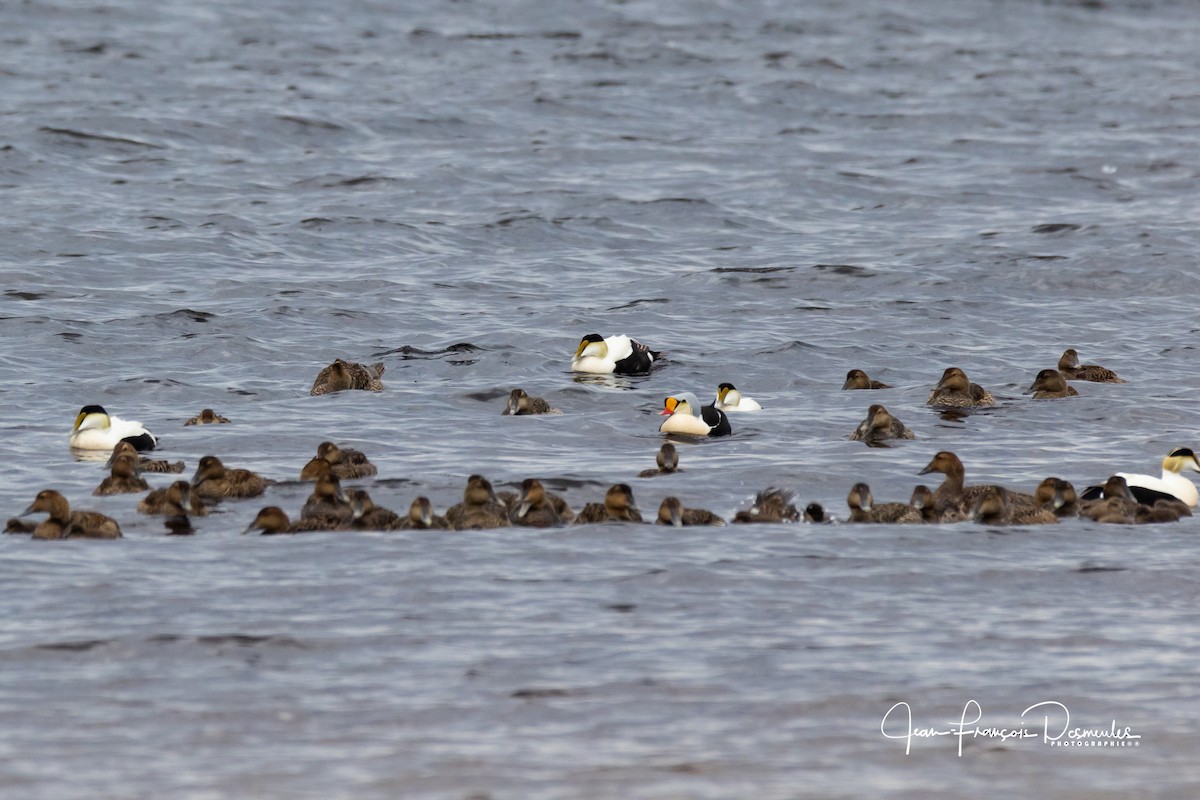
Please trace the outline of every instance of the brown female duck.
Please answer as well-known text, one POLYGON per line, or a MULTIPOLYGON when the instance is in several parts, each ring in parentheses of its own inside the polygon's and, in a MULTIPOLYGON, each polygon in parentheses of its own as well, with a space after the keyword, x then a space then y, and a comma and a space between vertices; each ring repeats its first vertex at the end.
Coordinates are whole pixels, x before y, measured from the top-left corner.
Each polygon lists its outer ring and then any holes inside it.
POLYGON ((866 417, 849 437, 853 441, 862 441, 870 445, 894 439, 900 439, 911 440, 916 438, 914 433, 899 420, 891 415, 882 404, 872 404, 868 409, 866 417))
POLYGON ((675 527, 694 526, 722 526, 726 524, 725 520, 713 512, 697 508, 685 508, 679 498, 673 496, 669 496, 663 499, 658 510, 656 523, 660 525, 667 525, 675 527))
POLYGON ((1068 385, 1066 380, 1058 370, 1050 369, 1044 369, 1039 372, 1031 386, 1023 394, 1032 394, 1034 400, 1049 399, 1054 399, 1077 396, 1079 392, 1068 385))
POLYGON ((733 523, 771 523, 796 522, 800 520, 801 514, 793 502, 793 494, 787 490, 771 487, 759 492, 750 508, 737 511, 733 519, 733 523))
POLYGON ((668 474, 680 471, 678 467, 678 455, 676 446, 672 443, 666 442, 661 445, 656 457, 657 468, 644 470, 637 477, 644 478, 653 477, 662 474, 668 474))
POLYGON ((66 498, 54 489, 40 491, 32 504, 23 512, 22 516, 39 512, 47 512, 48 518, 37 525, 33 532, 33 538, 50 540, 83 538, 110 539, 123 538, 118 523, 110 517, 94 511, 72 511, 66 498))
POLYGON ((354 489, 347 493, 352 515, 350 526, 354 530, 377 531, 391 531, 399 528, 404 518, 390 509, 375 504, 366 490, 360 489, 354 489))
POLYGON ((314 480, 320 475, 321 469, 319 462, 323 460, 329 463, 333 473, 343 480, 351 480, 377 475, 377 467, 360 451, 348 448, 341 448, 330 440, 319 444, 316 455, 302 470, 300 480, 314 480))
POLYGON ((528 478, 522 482, 520 494, 511 507, 508 520, 514 525, 533 527, 553 527, 568 524, 574 520, 574 513, 561 498, 546 491, 541 482, 534 478, 528 478))
POLYGON ((261 495, 269 485, 275 482, 244 469, 227 469, 217 456, 208 455, 202 458, 192 479, 192 494, 203 500, 218 500, 226 498, 247 498, 261 495))
POLYGON ((365 366, 359 363, 349 362, 339 358, 319 372, 310 391, 310 395, 321 395, 346 390, 363 390, 377 392, 384 390, 380 379, 385 367, 382 362, 372 365, 365 366))
POLYGON ((848 494, 847 501, 850 511, 849 522, 884 523, 920 523, 924 521, 920 510, 909 504, 895 502, 878 504, 875 503, 869 486, 865 483, 855 483, 848 494))
POLYGON ((434 514, 430 500, 426 497, 420 496, 413 500, 408 515, 398 524, 398 529, 408 529, 417 530, 440 529, 444 530, 450 528, 449 522, 443 517, 434 514))
POLYGON ((502 415, 527 415, 550 414, 562 414, 559 410, 550 406, 548 402, 542 398, 529 396, 522 388, 513 388, 511 392, 502 415))
POLYGON ((212 408, 205 408, 197 415, 184 422, 184 426, 190 426, 210 424, 225 424, 230 423, 230 420, 218 414, 212 408))
POLYGON ((986 486, 975 500, 972 510, 972 517, 977 522, 989 525, 1023 525, 1057 523, 1059 518, 1051 511, 1039 506, 1011 502, 1011 492, 999 486, 986 486))
POLYGON ((354 514, 350 504, 342 490, 339 479, 332 473, 316 481, 314 488, 301 510, 301 520, 317 520, 328 530, 348 529, 354 514))
POLYGON ((183 480, 178 480, 166 487, 153 490, 139 502, 137 509, 140 513, 173 516, 184 514, 199 516, 206 516, 209 512, 200 500, 192 495, 191 484, 183 480))
MULTIPOLYGON (((940 512, 953 511, 960 513, 969 513, 979 498, 991 485, 980 485, 964 486, 965 470, 961 461, 953 452, 941 451, 935 455, 931 462, 918 474, 940 473, 945 476, 944 481, 933 494, 934 507, 940 512)), ((1006 490, 1006 499, 1010 504, 1023 505, 1036 505, 1034 498, 1030 495, 1006 490)))
POLYGON ((870 379, 866 373, 860 369, 852 369, 848 371, 842 390, 872 390, 892 388, 890 385, 874 380, 870 379))
POLYGON ((453 506, 447 511, 446 519, 454 530, 474 529, 487 529, 510 526, 507 510, 497 497, 490 482, 481 475, 476 474, 469 476, 465 489, 462 502, 453 506))
POLYGON ((107 463, 110 467, 116 458, 122 455, 131 455, 137 458, 139 470, 143 473, 182 473, 186 467, 183 461, 172 462, 162 459, 152 459, 141 455, 132 444, 123 441, 116 444, 107 463))
POLYGON ((976 384, 971 383, 962 369, 955 367, 950 367, 945 370, 941 379, 931 391, 927 402, 928 406, 961 408, 972 407, 989 407, 994 405, 995 401, 991 393, 976 384))
POLYGON ((603 523, 612 521, 642 523, 643 519, 634 499, 631 487, 622 483, 611 486, 607 491, 603 503, 588 503, 576 517, 575 524, 603 523))
POLYGON ((1058 363, 1058 369, 1067 379, 1093 382, 1126 383, 1113 370, 1097 365, 1080 365, 1076 349, 1071 348, 1064 351, 1058 363))
POLYGON ((92 494, 96 496, 103 496, 147 491, 150 487, 146 481, 140 477, 136 456, 126 454, 116 458, 111 465, 110 475, 104 479, 94 490, 92 494))

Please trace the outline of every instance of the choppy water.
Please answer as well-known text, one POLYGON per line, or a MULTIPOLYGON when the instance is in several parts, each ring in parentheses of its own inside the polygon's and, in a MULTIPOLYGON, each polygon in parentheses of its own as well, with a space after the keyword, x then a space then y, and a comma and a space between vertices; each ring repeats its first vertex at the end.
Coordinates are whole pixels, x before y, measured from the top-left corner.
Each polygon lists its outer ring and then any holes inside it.
POLYGON ((756 526, 676 533, 651 527, 439 535, 239 536, 262 504, 298 511, 308 489, 285 484, 196 522, 197 537, 170 538, 127 497, 90 498, 103 468, 71 458, 65 438, 78 407, 92 402, 148 424, 190 472, 204 453, 279 479, 293 478, 323 438, 365 450, 381 471, 367 486, 378 503, 401 508, 420 492, 444 510, 477 470, 503 488, 537 474, 579 506, 653 463, 662 396, 734 382, 766 409, 734 420, 734 437, 681 448, 683 474, 632 483, 646 512, 669 492, 728 516, 766 485, 783 485, 842 514, 849 485, 867 479, 879 500, 905 499, 934 451, 957 451, 972 479, 1028 488, 1050 473, 1086 485, 1118 469, 1153 472, 1167 449, 1195 441, 1197 159, 1200 10, 1179 2, 536 3, 256 3, 245 9, 120 0, 0 6, 0 179, 6 212, 0 219, 3 517, 20 512, 47 485, 121 520, 125 541, 48 544, 0 538, 0 795, 17 798, 282 797, 915 797, 1022 793, 1051 797, 1193 796, 1197 790, 1197 522, 1129 529, 1073 521, 1050 530, 941 526, 756 526), (879 729, 889 707, 909 702, 915 727, 945 728, 974 699, 987 726, 1018 726, 1026 706, 1057 700, 1083 728, 1133 727, 1137 746, 1065 749, 1030 740, 914 741, 911 754, 879 729), (629 332, 670 355, 651 377, 601 384, 575 382, 565 368, 581 334, 629 332), (1125 375, 1128 386, 1081 385, 1077 400, 1033 403, 1020 392, 1069 345, 1125 375), (998 395, 998 408, 955 423, 923 408, 929 386, 952 364, 998 395), (386 362, 385 392, 306 396, 314 374, 335 357, 386 362), (883 401, 919 438, 885 450, 845 440, 870 403, 883 401), (500 418, 503 396, 518 384, 567 412, 552 418, 500 418), (850 366, 897 386, 882 394, 838 391, 850 366), (184 429, 182 421, 211 405, 235 425, 184 429))

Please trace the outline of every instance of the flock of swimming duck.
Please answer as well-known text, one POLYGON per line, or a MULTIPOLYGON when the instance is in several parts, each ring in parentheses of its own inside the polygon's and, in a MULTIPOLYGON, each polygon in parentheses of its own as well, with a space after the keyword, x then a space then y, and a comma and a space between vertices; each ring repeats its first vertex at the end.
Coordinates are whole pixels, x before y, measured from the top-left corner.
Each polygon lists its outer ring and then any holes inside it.
MULTIPOLYGON (((1200 460, 1190 448, 1175 448, 1163 459, 1161 476, 1118 473, 1079 494, 1067 480, 1048 476, 1029 494, 997 485, 966 485, 964 464, 952 451, 938 452, 920 474, 943 474, 943 482, 934 490, 917 485, 908 503, 876 503, 867 483, 856 483, 848 493, 849 522, 944 523, 971 520, 990 525, 1053 523, 1075 515, 1116 524, 1177 521, 1200 502, 1196 486, 1181 473, 1200 470, 1200 460)), ((613 484, 601 502, 590 502, 577 512, 534 477, 522 481, 519 492, 496 492, 484 476, 468 477, 461 502, 437 516, 428 497, 416 497, 405 514, 376 505, 364 488, 343 489, 342 482, 376 476, 378 468, 362 453, 324 441, 299 472, 300 481, 312 481, 313 490, 294 521, 278 505, 263 508, 244 532, 275 534, 320 531, 493 528, 511 526, 547 527, 604 522, 644 522, 629 483, 613 484)), ((153 459, 141 454, 157 447, 157 438, 139 423, 112 416, 96 404, 82 407, 68 439, 73 451, 111 451, 108 476, 94 490, 93 495, 143 493, 136 510, 164 517, 168 533, 192 534, 190 517, 206 515, 216 502, 259 497, 274 481, 244 469, 230 469, 214 454, 202 457, 192 478, 151 490, 143 473, 183 473, 185 463, 153 459)), ((60 492, 46 488, 20 516, 9 520, 5 532, 32 534, 34 539, 121 538, 120 524, 99 512, 74 510, 60 492), (36 525, 20 518, 41 512, 48 516, 36 525)), ((711 404, 702 406, 694 393, 684 392, 665 398, 660 432, 685 436, 725 436, 732 432, 728 414, 760 411, 762 406, 727 383, 721 383, 711 404)), ((582 339, 571 362, 572 371, 593 374, 647 375, 663 355, 629 337, 590 334, 582 339)), ((1076 396, 1068 381, 1125 382, 1112 371, 1096 365, 1080 365, 1075 349, 1066 350, 1055 369, 1042 370, 1026 392, 1038 400, 1076 396)), ((768 488, 759 493, 751 505, 733 515, 732 523, 829 522, 833 518, 816 502, 800 510, 787 490, 768 488)), ((367 366, 338 359, 319 373, 309 393, 315 395, 347 390, 382 391, 383 363, 367 366)), ((950 367, 930 392, 928 407, 966 409, 994 406, 994 395, 968 379, 962 369, 950 367)), ((914 439, 914 434, 881 404, 874 404, 849 439, 876 445, 891 439, 914 439)), ((663 498, 654 522, 670 526, 724 525, 727 521, 711 511, 684 507, 678 497, 663 498)), ((503 415, 562 413, 518 387, 510 392, 503 415)), ((656 467, 639 473, 639 479, 678 471, 678 451, 669 440, 658 449, 656 467)), ((843 390, 877 390, 890 388, 856 368, 847 373, 843 390)), ((230 423, 209 408, 184 425, 230 423)))

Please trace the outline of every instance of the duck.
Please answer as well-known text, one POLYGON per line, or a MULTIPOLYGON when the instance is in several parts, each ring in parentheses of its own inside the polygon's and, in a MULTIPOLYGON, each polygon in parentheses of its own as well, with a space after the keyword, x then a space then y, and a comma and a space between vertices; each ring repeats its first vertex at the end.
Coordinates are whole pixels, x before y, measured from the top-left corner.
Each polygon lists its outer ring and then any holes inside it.
POLYGON ((1059 518, 1048 509, 1037 506, 1010 502, 1010 492, 1001 486, 986 486, 975 500, 972 510, 972 518, 979 523, 989 525, 1023 525, 1057 523, 1059 518))
POLYGON ((72 511, 66 498, 56 490, 46 489, 38 493, 33 502, 22 514, 23 516, 39 512, 47 512, 48 518, 36 526, 32 533, 34 539, 50 540, 83 538, 104 539, 112 539, 123 538, 118 523, 110 517, 94 511, 72 511))
POLYGON ((94 490, 92 494, 96 496, 103 496, 148 491, 150 487, 146 481, 141 478, 136 456, 126 454, 117 458, 112 462, 110 474, 94 490))
POLYGON ((639 473, 638 478, 644 478, 653 477, 662 474, 668 474, 683 471, 678 468, 678 455, 676 446, 670 442, 664 442, 660 447, 656 457, 657 468, 647 469, 639 473))
POLYGON ((1127 383, 1121 378, 1112 370, 1098 365, 1080 365, 1076 349, 1070 348, 1063 352, 1058 363, 1058 369, 1067 379, 1094 382, 1117 383, 1127 383))
POLYGON ((301 510, 300 520, 318 520, 326 530, 337 530, 348 529, 353 515, 353 511, 336 475, 331 473, 316 481, 314 488, 301 510))
POLYGON ((587 503, 574 520, 575 525, 609 522, 625 522, 642 523, 643 519, 635 501, 631 487, 627 484, 613 484, 607 491, 603 503, 587 503))
POLYGON ((850 510, 849 522, 876 523, 924 523, 923 515, 920 510, 911 505, 898 502, 875 504, 870 488, 866 483, 858 482, 852 487, 846 499, 850 510))
POLYGON ((858 369, 850 369, 847 374, 842 390, 875 390, 893 388, 889 385, 875 380, 870 379, 865 371, 858 369))
POLYGON ((1180 473, 1187 470, 1200 472, 1200 460, 1192 449, 1184 447, 1172 449, 1162 461, 1162 473, 1160 478, 1145 474, 1115 473, 1125 480, 1131 492, 1141 502, 1152 504, 1162 494, 1182 501, 1190 508, 1195 508, 1200 500, 1196 485, 1180 473))
POLYGON ((730 412, 743 412, 758 411, 762 409, 761 405, 756 401, 743 395, 730 383, 720 383, 717 389, 717 394, 713 406, 721 411, 730 412))
POLYGON ((648 374, 656 361, 661 358, 661 352, 652 350, 647 346, 626 335, 618 335, 604 338, 594 332, 583 337, 571 362, 571 371, 595 374, 608 374, 641 375, 648 374))
POLYGON ((205 516, 209 513, 207 508, 198 498, 193 496, 190 482, 183 480, 178 480, 164 488, 156 489, 147 494, 138 504, 137 509, 139 513, 172 516, 184 514, 199 516, 205 516))
POLYGON ((680 499, 674 496, 668 496, 662 500, 657 515, 656 524, 676 527, 693 526, 722 526, 726 524, 725 520, 713 512, 697 508, 685 508, 680 499))
POLYGON ((153 459, 140 455, 133 445, 125 441, 120 441, 114 446, 107 464, 110 468, 117 457, 123 454, 131 455, 137 458, 139 470, 144 473, 178 474, 184 472, 185 466, 184 461, 171 462, 164 459, 153 459))
POLYGON ((1032 385, 1023 394, 1032 394, 1034 400, 1063 398, 1077 396, 1079 392, 1069 385, 1061 373, 1055 369, 1043 369, 1037 375, 1032 385))
POLYGON ((1151 524, 1169 522, 1178 522, 1183 516, 1192 516, 1191 511, 1183 504, 1177 501, 1172 501, 1159 498, 1151 507, 1140 503, 1134 515, 1135 524, 1151 524))
POLYGON ((201 458, 191 482, 193 495, 203 500, 217 500, 225 498, 246 498, 259 496, 265 491, 266 487, 274 482, 245 469, 227 469, 219 458, 213 455, 208 455, 201 458))
POLYGON ((971 383, 962 369, 955 367, 950 367, 945 370, 941 379, 931 391, 926 405, 933 406, 962 408, 969 407, 989 407, 995 404, 994 396, 977 384, 971 383))
POLYGON ((774 487, 770 487, 759 492, 750 508, 741 510, 736 513, 732 521, 739 524, 754 523, 770 523, 797 522, 801 517, 801 513, 794 504, 792 493, 786 490, 774 487))
POLYGON ((660 424, 659 432, 700 436, 719 436, 730 435, 732 431, 727 417, 724 412, 712 406, 700 406, 697 397, 689 392, 665 398, 664 409, 660 415, 669 417, 660 424))
POLYGON ((205 408, 197 415, 184 422, 184 426, 191 426, 209 424, 226 424, 231 422, 229 419, 218 414, 212 408, 205 408))
POLYGON ((432 504, 428 498, 423 496, 419 496, 412 501, 408 514, 398 525, 398 529, 426 530, 431 529, 450 529, 450 524, 446 519, 433 513, 432 504))
POLYGON ((473 529, 487 529, 510 526, 507 510, 497 497, 490 482, 483 475, 474 474, 469 477, 464 491, 463 502, 453 506, 447 511, 446 518, 452 528, 456 530, 473 529))
POLYGON ((910 505, 919 510, 925 523, 931 524, 952 523, 963 522, 967 517, 957 508, 938 509, 934 494, 926 485, 916 485, 913 490, 910 500, 910 505))
POLYGON ((820 503, 812 502, 807 505, 803 512, 803 520, 808 523, 821 524, 830 523, 834 521, 829 515, 820 503))
POLYGON ((1071 482, 1054 477, 1047 477, 1035 488, 1034 497, 1037 505, 1050 510, 1059 518, 1079 516, 1079 506, 1077 494, 1071 482))
POLYGON ((509 513, 509 521, 514 525, 529 527, 555 527, 572 522, 575 515, 561 498, 546 491, 542 483, 537 478, 527 478, 522 482, 520 494, 511 507, 509 513))
MULTIPOLYGON (((964 466, 958 456, 948 451, 939 451, 919 474, 942 473, 945 477, 943 483, 933 493, 933 502, 936 509, 943 514, 950 509, 960 513, 966 513, 973 508, 978 499, 991 485, 980 485, 964 486, 965 474, 964 466)), ((1006 490, 1006 500, 1012 504, 1027 505, 1037 505, 1032 495, 1006 490)))
POLYGON ((912 440, 916 438, 914 433, 899 420, 891 415, 882 404, 873 404, 868 408, 866 417, 849 437, 853 441, 862 441, 868 444, 873 444, 893 439, 899 439, 912 440))
POLYGON ((318 462, 322 460, 328 462, 333 474, 344 480, 351 480, 377 475, 377 468, 364 453, 354 449, 342 448, 330 441, 324 441, 319 444, 314 458, 302 470, 300 480, 312 480, 317 478, 322 470, 318 462))
POLYGON ((511 391, 502 415, 527 415, 550 414, 554 415, 561 414, 560 410, 553 408, 544 398, 531 396, 523 389, 514 387, 511 391))
POLYGON ((317 518, 303 519, 294 523, 289 518, 287 514, 278 506, 268 506, 260 510, 254 519, 242 533, 245 534, 257 531, 264 535, 294 534, 298 533, 330 530, 330 523, 317 518))
POLYGON ((1117 474, 1109 477, 1101 487, 1093 487, 1099 489, 1098 494, 1092 492, 1091 487, 1084 495, 1085 499, 1080 508, 1080 515, 1101 522, 1121 524, 1131 524, 1140 504, 1134 495, 1124 477, 1117 474))
POLYGON ((355 530, 378 531, 389 531, 398 529, 404 518, 390 509, 375 504, 367 491, 363 489, 354 489, 346 494, 352 512, 350 527, 355 530))
POLYGON ((139 422, 122 419, 108 414, 101 405, 86 405, 80 409, 69 437, 70 447, 77 450, 91 451, 95 450, 110 451, 121 441, 129 442, 137 451, 152 451, 157 445, 157 438, 152 434, 139 422))
POLYGON ((365 366, 359 363, 351 362, 338 358, 319 372, 310 391, 311 396, 321 395, 346 390, 364 390, 378 393, 384 389, 380 379, 385 369, 383 362, 365 366))

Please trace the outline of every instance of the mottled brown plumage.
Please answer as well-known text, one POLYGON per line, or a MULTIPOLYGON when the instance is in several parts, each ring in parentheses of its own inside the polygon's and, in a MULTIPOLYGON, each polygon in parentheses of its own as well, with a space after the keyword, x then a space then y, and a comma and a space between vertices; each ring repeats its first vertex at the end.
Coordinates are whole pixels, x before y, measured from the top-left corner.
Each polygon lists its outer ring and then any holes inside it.
POLYGON ((123 454, 112 461, 110 473, 93 491, 92 495, 99 496, 143 492, 150 488, 147 482, 140 477, 136 455, 123 454))
POLYGON ((1031 386, 1023 394, 1032 394, 1034 400, 1066 398, 1078 395, 1078 391, 1068 385, 1065 378, 1058 370, 1050 369, 1044 369, 1039 372, 1031 386))
POLYGON ((732 521, 736 523, 767 523, 796 522, 800 520, 801 514, 792 501, 793 497, 792 493, 782 489, 771 487, 758 493, 752 506, 747 509, 739 510, 735 515, 732 521))
POLYGON ((872 390, 892 388, 890 385, 874 380, 870 379, 866 373, 860 369, 850 369, 847 374, 842 390, 872 390))
POLYGON ((230 423, 230 420, 216 413, 213 409, 205 408, 197 415, 185 421, 184 426, 190 426, 210 424, 225 424, 230 423))
POLYGON ((259 496, 265 491, 266 487, 275 482, 244 469, 227 469, 217 456, 208 455, 201 459, 191 482, 193 495, 203 500, 218 500, 226 498, 245 498, 259 496))
POLYGON ((1099 365, 1080 365, 1076 349, 1071 348, 1064 351, 1058 363, 1058 369, 1067 379, 1093 382, 1126 383, 1114 371, 1099 365))
POLYGON ((644 478, 681 471, 678 466, 678 455, 676 446, 672 443, 666 442, 661 445, 656 457, 657 468, 644 470, 637 477, 644 478))
POLYGON ((849 437, 854 441, 862 441, 868 444, 874 444, 894 439, 900 439, 911 440, 916 438, 914 433, 899 420, 891 415, 882 404, 872 404, 868 409, 866 417, 849 437))
POLYGON ((502 415, 526 415, 549 414, 562 414, 559 410, 554 408, 543 398, 530 396, 522 388, 514 388, 511 392, 502 415))
POLYGON ((575 524, 585 524, 609 522, 632 522, 639 523, 644 522, 634 499, 631 487, 624 483, 611 486, 607 492, 603 503, 588 503, 576 517, 575 524))
POLYGON ((37 525, 33 532, 33 539, 65 539, 86 538, 109 539, 123 538, 117 521, 98 512, 90 511, 72 511, 66 498, 55 490, 48 489, 39 492, 32 504, 23 512, 22 516, 39 512, 47 512, 48 518, 37 525))
POLYGON ((420 496, 413 500, 407 516, 399 523, 398 529, 407 530, 450 529, 450 524, 445 518, 434 514, 430 500, 426 497, 420 496))
POLYGON ((446 519, 454 530, 475 529, 488 529, 500 527, 506 527, 510 525, 507 508, 499 501, 489 481, 481 475, 470 475, 464 491, 464 500, 447 510, 446 519))
POLYGON ((956 367, 950 367, 945 370, 941 379, 931 391, 926 405, 941 407, 988 407, 994 405, 994 397, 987 391, 978 385, 970 382, 964 371, 956 367))
POLYGON ((372 365, 365 366, 359 363, 349 362, 339 358, 319 372, 310 391, 310 395, 319 395, 346 390, 363 390, 375 392, 382 391, 383 387, 380 379, 385 367, 382 362, 372 365))
POLYGON ((920 523, 924 521, 921 511, 909 504, 898 503, 894 502, 890 503, 875 504, 870 488, 866 483, 855 483, 848 494, 847 501, 850 511, 849 522, 878 523, 920 523))
POLYGON ((138 461, 138 469, 143 473, 151 473, 176 474, 184 472, 185 466, 183 461, 172 462, 162 459, 152 459, 141 455, 132 444, 123 441, 116 444, 106 465, 110 466, 118 456, 126 454, 136 457, 138 461))
POLYGON ((658 511, 656 523, 660 525, 667 525, 675 527, 694 526, 722 526, 726 524, 725 520, 713 512, 704 509, 694 508, 685 508, 679 498, 672 496, 668 496, 662 500, 658 511))

